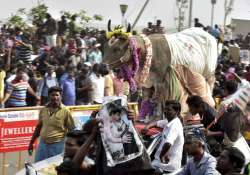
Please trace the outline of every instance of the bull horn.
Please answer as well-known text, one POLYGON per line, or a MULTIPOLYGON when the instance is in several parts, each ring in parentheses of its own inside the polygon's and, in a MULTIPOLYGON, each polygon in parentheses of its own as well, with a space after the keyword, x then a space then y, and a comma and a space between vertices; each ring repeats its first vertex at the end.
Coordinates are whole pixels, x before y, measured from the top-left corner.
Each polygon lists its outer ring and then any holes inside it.
POLYGON ((111 28, 111 20, 109 20, 108 23, 108 31, 111 32, 112 31, 111 28))
POLYGON ((130 33, 131 31, 131 27, 130 22, 127 27, 127 33, 130 33))

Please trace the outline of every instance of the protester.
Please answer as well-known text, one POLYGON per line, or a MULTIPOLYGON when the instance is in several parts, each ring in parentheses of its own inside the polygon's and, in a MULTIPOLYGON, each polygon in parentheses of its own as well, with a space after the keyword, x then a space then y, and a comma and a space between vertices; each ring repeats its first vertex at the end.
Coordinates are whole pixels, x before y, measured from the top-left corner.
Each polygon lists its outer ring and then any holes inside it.
POLYGON ((76 100, 76 96, 75 79, 75 74, 74 70, 70 70, 69 72, 68 70, 68 75, 66 79, 65 79, 61 85, 62 91, 62 101, 64 105, 68 106, 72 105, 71 106, 75 105, 76 100))
POLYGON ((104 91, 105 81, 100 72, 100 66, 99 64, 95 64, 93 65, 92 74, 91 73, 90 78, 92 85, 92 103, 95 104, 100 104, 102 103, 102 99, 104 96, 104 91))
POLYGON ((162 128, 163 128, 162 135, 162 139, 160 144, 155 155, 155 158, 152 163, 153 167, 158 171, 162 173, 166 173, 173 172, 177 170, 181 167, 182 154, 184 141, 183 131, 183 127, 181 122, 178 116, 180 115, 181 107, 180 103, 179 103, 175 101, 166 101, 165 103, 164 114, 167 119, 154 122, 147 125, 146 126, 143 131, 145 133, 151 128, 156 126, 162 128))
POLYGON ((8 84, 7 90, 5 94, 4 98, 1 103, 2 106, 5 105, 8 107, 23 107, 27 105, 26 100, 26 94, 27 92, 34 96, 39 102, 40 98, 40 97, 36 95, 36 94, 30 86, 28 82, 24 77, 24 75, 26 71, 23 67, 19 68, 18 67, 15 78, 8 84))
POLYGON ((95 167, 95 163, 87 154, 89 151, 91 146, 94 141, 97 132, 97 128, 93 128, 91 134, 86 133, 88 132, 83 131, 79 131, 77 130, 67 133, 65 143, 64 154, 64 158, 63 163, 62 163, 57 167, 56 168, 58 175, 62 175, 60 174, 67 175, 79 175, 83 174, 94 175, 95 173, 96 168, 95 167))
POLYGON ((76 95, 77 101, 76 103, 79 105, 87 105, 91 104, 92 96, 91 98, 92 92, 92 84, 90 78, 90 67, 86 65, 81 69, 81 72, 77 80, 76 81, 77 87, 77 91, 76 95))
POLYGON ((53 17, 52 19, 52 17, 48 12, 46 15, 46 19, 47 19, 43 26, 46 33, 46 41, 47 45, 51 48, 51 47, 55 47, 56 45, 57 32, 58 28, 57 23, 53 17))
POLYGON ((229 147, 231 148, 225 148, 220 155, 217 161, 217 165, 216 169, 222 174, 220 175, 241 175, 241 173, 245 163, 245 158, 243 154, 239 149, 234 147, 229 147))
POLYGON ((41 103, 42 105, 46 104, 49 100, 49 97, 48 92, 49 88, 53 87, 54 86, 58 86, 58 83, 54 69, 54 67, 52 66, 48 66, 48 70, 44 77, 40 80, 39 79, 37 90, 38 95, 41 96, 41 103))
POLYGON ((67 21, 66 22, 66 17, 63 15, 62 14, 61 19, 62 20, 58 21, 58 26, 57 41, 57 46, 61 47, 65 44, 66 38, 66 32, 68 28, 67 21))
POLYGON ((40 135, 40 140, 39 145, 36 151, 35 162, 43 160, 56 155, 62 153, 63 149, 64 142, 65 136, 67 132, 72 130, 75 128, 74 121, 70 112, 61 102, 61 97, 62 89, 59 87, 56 86, 49 88, 48 92, 49 96, 49 103, 45 107, 41 109, 38 122, 30 142, 28 150, 31 156, 33 149, 33 144, 40 135))
MULTIPOLYGON (((201 121, 200 121, 204 126, 205 129, 213 122, 218 115, 218 114, 215 109, 205 102, 204 102, 200 96, 191 96, 189 97, 188 97, 187 101, 186 101, 188 105, 190 113, 193 115, 199 114, 201 121)), ((206 132, 207 136, 210 136, 211 139, 215 138, 219 143, 221 143, 223 139, 223 135, 224 133, 219 123, 217 122, 216 124, 212 125, 212 127, 208 130, 206 132)))
POLYGON ((185 137, 185 141, 184 148, 186 152, 187 150, 188 155, 192 156, 188 161, 181 171, 182 172, 177 173, 177 175, 219 175, 216 170, 216 159, 211 155, 205 151, 205 143, 203 139, 194 135, 188 135, 185 137))

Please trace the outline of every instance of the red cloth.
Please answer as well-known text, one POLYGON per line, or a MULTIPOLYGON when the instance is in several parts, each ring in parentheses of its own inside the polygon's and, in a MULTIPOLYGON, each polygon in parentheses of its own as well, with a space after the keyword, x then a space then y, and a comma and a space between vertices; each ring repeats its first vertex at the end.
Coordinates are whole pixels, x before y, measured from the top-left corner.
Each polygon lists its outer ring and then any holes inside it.
MULTIPOLYGON (((163 129, 159 128, 153 128, 149 129, 149 131, 145 134, 147 135, 151 135, 149 136, 157 134, 161 132, 162 132, 163 129)), ((140 134, 142 130, 144 127, 145 129, 146 124, 138 123, 137 123, 134 125, 136 129, 140 134)))

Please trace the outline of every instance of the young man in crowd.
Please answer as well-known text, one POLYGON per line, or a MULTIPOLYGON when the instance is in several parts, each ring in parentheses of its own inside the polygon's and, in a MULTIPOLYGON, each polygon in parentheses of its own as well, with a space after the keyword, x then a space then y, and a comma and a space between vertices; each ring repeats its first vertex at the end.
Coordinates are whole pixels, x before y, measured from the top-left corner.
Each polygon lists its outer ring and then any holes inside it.
POLYGON ((36 97, 37 101, 40 101, 40 97, 36 95, 36 94, 30 86, 28 82, 28 80, 26 80, 25 75, 26 71, 25 68, 20 67, 20 68, 17 69, 15 78, 9 82, 5 95, 4 99, 0 102, 2 106, 6 104, 7 107, 22 107, 27 106, 26 100, 26 96, 27 92, 31 94, 32 96, 36 97))
POLYGON ((183 149, 184 140, 183 131, 183 127, 181 122, 178 116, 179 115, 181 110, 181 106, 179 102, 175 101, 166 101, 165 103, 164 114, 167 119, 168 120, 162 120, 148 124, 144 129, 143 132, 145 133, 151 128, 156 126, 157 127, 163 128, 162 136, 162 140, 155 155, 155 158, 152 163, 153 167, 160 173, 166 173, 173 172, 181 168, 182 155, 183 149))
POLYGON ((95 173, 95 162, 89 157, 87 155, 91 148, 91 146, 94 141, 97 131, 96 125, 90 134, 84 131, 75 130, 68 133, 67 133, 65 142, 64 155, 63 162, 57 167, 56 168, 58 175, 74 175, 79 175, 83 174, 94 175, 95 173))
POLYGON ((57 46, 61 47, 64 46, 66 38, 66 35, 65 35, 68 28, 67 22, 66 20, 66 16, 62 15, 61 18, 61 19, 62 20, 58 21, 58 25, 57 40, 57 46))
POLYGON ((68 106, 72 105, 71 106, 75 105, 76 99, 76 95, 75 78, 75 73, 73 69, 68 71, 68 76, 65 80, 65 82, 64 80, 62 85, 61 83, 62 93, 62 101, 64 105, 68 106))
POLYGON ((105 81, 103 76, 101 75, 100 70, 100 64, 97 64, 97 63, 93 65, 92 72, 90 76, 91 83, 92 87, 92 103, 95 104, 101 104, 103 99, 102 98, 104 97, 104 93, 105 81))
MULTIPOLYGON (((190 113, 193 115, 199 114, 201 121, 201 122, 204 126, 205 129, 211 124, 218 115, 217 111, 215 109, 205 102, 204 102, 200 96, 189 96, 186 102, 188 105, 190 113)), ((216 141, 220 143, 223 141, 223 137, 224 133, 219 123, 218 122, 215 124, 206 132, 207 136, 209 136, 210 140, 215 140, 213 139, 214 137, 216 141)))
POLYGON ((76 84, 77 94, 76 93, 77 99, 77 105, 89 105, 91 103, 92 85, 91 81, 89 75, 90 77, 90 72, 91 68, 87 65, 84 64, 83 69, 82 67, 81 72, 79 76, 78 77, 76 84))
POLYGON ((218 175, 217 171, 216 170, 216 159, 208 153, 205 150, 205 142, 199 136, 191 135, 187 135, 185 139, 184 149, 185 149, 190 156, 192 156, 182 170, 182 171, 177 174, 178 175, 218 175))
POLYGON ((46 20, 44 24, 44 27, 46 35, 46 41, 47 47, 48 45, 51 49, 51 47, 55 47, 56 45, 57 32, 58 28, 56 20, 53 18, 52 17, 48 12, 46 15, 46 20))
POLYGON ((48 69, 43 78, 39 80, 37 88, 37 92, 40 97, 41 95, 41 104, 44 105, 49 101, 48 91, 50 87, 57 86, 58 86, 58 82, 56 76, 55 71, 53 66, 48 66, 47 69, 48 69))
POLYGON ((63 150, 64 140, 66 133, 74 129, 75 127, 74 121, 70 112, 61 102, 61 97, 62 89, 59 87, 55 86, 48 89, 49 99, 49 103, 45 107, 41 109, 38 122, 30 142, 28 150, 31 156, 33 149, 33 144, 40 135, 40 140, 35 157, 35 162, 43 160, 61 153, 63 150))
POLYGON ((222 174, 220 175, 241 175, 242 170, 245 164, 245 158, 243 154, 239 149, 234 147, 230 147, 223 150, 223 151, 220 155, 217 161, 217 165, 216 169, 222 174))

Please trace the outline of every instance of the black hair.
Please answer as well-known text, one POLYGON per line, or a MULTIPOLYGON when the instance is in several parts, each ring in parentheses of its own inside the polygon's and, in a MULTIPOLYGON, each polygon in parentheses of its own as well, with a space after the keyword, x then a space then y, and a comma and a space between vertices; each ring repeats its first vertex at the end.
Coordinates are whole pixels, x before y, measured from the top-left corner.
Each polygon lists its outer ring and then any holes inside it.
POLYGON ((92 68, 92 71, 95 73, 99 73, 99 71, 100 67, 98 63, 95 63, 92 68))
POLYGON ((200 96, 191 96, 187 98, 186 102, 188 105, 193 106, 197 108, 202 107, 204 103, 204 102, 200 96))
POLYGON ((62 89, 62 88, 58 86, 52 86, 54 87, 50 87, 48 91, 48 94, 51 94, 53 92, 59 92, 61 95, 62 89))
POLYGON ((57 172, 58 175, 63 174, 73 175, 77 175, 80 174, 80 167, 75 164, 72 160, 64 160, 60 165, 55 168, 57 172))
POLYGON ((169 100, 165 101, 165 106, 172 105, 172 108, 176 111, 177 115, 180 115, 181 109, 181 105, 178 101, 174 100, 169 100))
POLYGON ((226 81, 225 84, 225 89, 227 90, 230 95, 236 92, 238 88, 238 85, 236 81, 230 80, 231 81, 226 81))
POLYGON ((51 16, 48 12, 46 15, 47 20, 49 18, 51 18, 51 16))
POLYGON ((68 132, 66 135, 66 137, 75 138, 76 140, 76 142, 78 146, 82 146, 86 140, 88 136, 87 132, 80 130, 75 130, 68 132))
POLYGON ((233 172, 241 172, 241 171, 245 164, 245 157, 244 155, 238 148, 234 147, 231 147, 223 149, 226 150, 228 153, 228 155, 230 162, 235 166, 233 167, 235 171, 233 172))
POLYGON ((107 65, 102 63, 100 64, 99 65, 99 73, 103 76, 110 74, 109 73, 109 69, 107 65))

